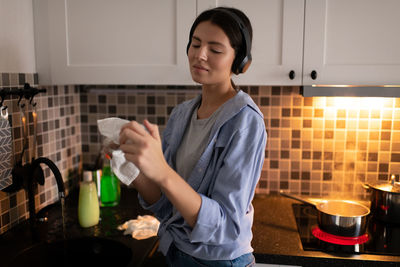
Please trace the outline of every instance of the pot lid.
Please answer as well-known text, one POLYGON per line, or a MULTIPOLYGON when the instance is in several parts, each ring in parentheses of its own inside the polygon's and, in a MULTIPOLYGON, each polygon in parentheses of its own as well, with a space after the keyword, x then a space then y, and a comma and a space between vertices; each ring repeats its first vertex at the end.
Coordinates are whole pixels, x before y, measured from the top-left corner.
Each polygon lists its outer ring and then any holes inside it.
POLYGON ((391 175, 391 177, 388 182, 379 182, 369 185, 369 186, 378 190, 379 190, 392 193, 400 193, 400 186, 399 177, 394 175, 391 175))

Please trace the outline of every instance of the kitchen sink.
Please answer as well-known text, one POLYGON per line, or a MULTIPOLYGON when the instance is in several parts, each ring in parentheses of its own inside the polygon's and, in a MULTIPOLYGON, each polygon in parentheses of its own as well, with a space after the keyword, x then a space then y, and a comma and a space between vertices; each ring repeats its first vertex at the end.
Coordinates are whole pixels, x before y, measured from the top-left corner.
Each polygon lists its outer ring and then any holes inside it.
POLYGON ((110 267, 129 266, 132 259, 132 252, 130 248, 122 243, 117 241, 104 238, 94 237, 84 237, 82 238, 62 240, 50 243, 38 243, 22 251, 10 262, 10 266, 25 266, 39 266, 43 267, 52 266, 86 266, 106 266, 110 267))

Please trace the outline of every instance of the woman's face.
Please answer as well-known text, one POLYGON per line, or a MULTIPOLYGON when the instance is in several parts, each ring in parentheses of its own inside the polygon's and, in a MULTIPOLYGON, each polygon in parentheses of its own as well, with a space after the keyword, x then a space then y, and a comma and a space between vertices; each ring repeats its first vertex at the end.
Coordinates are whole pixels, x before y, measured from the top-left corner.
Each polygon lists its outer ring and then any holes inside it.
POLYGON ((235 52, 231 45, 228 37, 222 29, 216 25, 212 24, 209 20, 199 23, 194 32, 188 52, 188 57, 192 79, 196 82, 205 85, 212 85, 223 84, 229 82, 230 85, 231 67, 235 56, 235 52))

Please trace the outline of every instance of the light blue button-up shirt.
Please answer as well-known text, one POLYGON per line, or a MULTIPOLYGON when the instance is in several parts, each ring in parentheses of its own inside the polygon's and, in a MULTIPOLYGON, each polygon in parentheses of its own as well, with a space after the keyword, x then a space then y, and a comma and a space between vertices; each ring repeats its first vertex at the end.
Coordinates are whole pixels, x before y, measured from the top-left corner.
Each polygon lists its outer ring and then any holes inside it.
MULTIPOLYGON (((165 255, 173 241, 178 249, 197 258, 209 260, 230 260, 253 251, 251 244, 252 237, 253 209, 251 204, 264 161, 266 141, 266 131, 262 113, 250 97, 241 90, 236 95, 225 103, 211 131, 209 142, 187 181, 195 191, 200 194, 202 202, 194 228, 190 227, 184 220, 179 212, 173 213, 173 206, 164 194, 156 203, 149 205, 139 196, 140 203, 145 208, 151 210, 160 221, 160 227, 158 233, 160 240, 160 250, 165 255)), ((182 103, 174 108, 163 134, 163 151, 168 164, 175 170, 175 156, 194 109, 201 100, 201 95, 193 99, 182 103)))

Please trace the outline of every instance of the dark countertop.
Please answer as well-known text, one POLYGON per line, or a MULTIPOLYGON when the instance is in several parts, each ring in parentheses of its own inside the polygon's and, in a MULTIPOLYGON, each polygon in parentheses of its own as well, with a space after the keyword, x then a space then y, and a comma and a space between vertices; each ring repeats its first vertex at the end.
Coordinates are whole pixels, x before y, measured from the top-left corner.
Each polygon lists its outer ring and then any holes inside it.
MULTIPOLYGON (((138 215, 150 214, 138 205, 137 193, 134 189, 122 188, 121 195, 121 201, 119 205, 115 207, 105 207, 100 209, 100 221, 98 225, 87 228, 80 227, 77 214, 78 200, 78 189, 70 193, 65 202, 65 219, 66 230, 65 235, 67 239, 71 239, 88 236, 116 240, 126 245, 131 249, 133 256, 129 266, 141 266, 149 254, 157 243, 157 237, 141 240, 137 240, 128 235, 123 235, 123 231, 116 229, 118 225, 122 224, 126 221, 132 219, 136 219, 138 215)), ((16 255, 18 251, 28 248, 34 244, 29 225, 29 219, 8 231, 0 236, 0 258, 1 266, 7 266, 8 262, 16 255)), ((47 223, 38 223, 39 242, 52 242, 63 239, 61 209, 60 200, 59 202, 49 206, 40 211, 38 215, 46 214, 48 218, 47 223)))
MULTIPOLYGON (((318 265, 325 266, 400 266, 400 256, 388 256, 364 254, 356 255, 335 255, 318 251, 303 251, 291 205, 298 202, 287 198, 275 195, 256 195, 253 201, 255 212, 252 244, 257 263, 262 263, 283 265, 314 266, 318 265)), ((115 240, 119 241, 131 248, 133 255, 130 266, 162 266, 157 264, 149 264, 148 257, 157 243, 157 237, 141 240, 133 239, 130 235, 124 236, 122 231, 116 230, 117 226, 130 219, 134 219, 139 215, 149 214, 149 212, 142 209, 138 203, 136 190, 123 188, 121 195, 121 202, 117 207, 109 208, 101 208, 101 221, 97 226, 86 228, 81 228, 78 223, 77 215, 78 197, 77 191, 71 193, 66 202, 66 239, 72 239, 78 237, 93 236, 115 240)), ((0 250, 1 266, 9 266, 9 261, 21 250, 32 246, 32 237, 29 228, 29 221, 25 221, 7 232, 0 236, 0 250)), ((58 203, 42 210, 40 214, 47 214, 48 222, 39 225, 39 237, 45 242, 53 242, 63 238, 62 230, 61 207, 58 203)))
POLYGON ((291 204, 300 202, 276 195, 256 195, 253 201, 255 211, 253 229, 253 239, 252 244, 257 263, 262 263, 303 266, 396 266, 400 266, 400 256, 388 256, 367 254, 345 255, 336 255, 318 251, 303 251, 295 220, 291 204))

